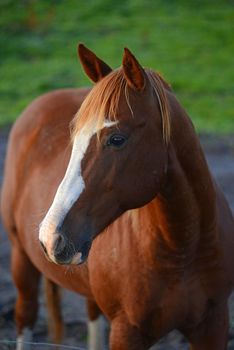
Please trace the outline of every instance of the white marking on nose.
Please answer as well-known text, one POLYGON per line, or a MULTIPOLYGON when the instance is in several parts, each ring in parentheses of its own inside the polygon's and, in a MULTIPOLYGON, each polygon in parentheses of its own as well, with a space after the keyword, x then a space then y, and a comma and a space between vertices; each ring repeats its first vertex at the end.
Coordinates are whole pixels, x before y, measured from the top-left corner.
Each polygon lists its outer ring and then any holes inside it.
MULTIPOLYGON (((40 226, 39 234, 39 238, 46 248, 51 246, 50 242, 56 230, 61 224, 74 203, 78 200, 85 187, 84 181, 81 172, 81 164, 90 143, 92 136, 99 131, 95 127, 91 132, 84 127, 74 139, 72 151, 69 163, 64 177, 58 188, 52 204, 40 226)), ((110 121, 106 120, 104 123, 103 128, 107 128, 117 124, 119 121, 110 121)), ((51 249, 48 253, 49 257, 52 259, 51 253, 51 249)))

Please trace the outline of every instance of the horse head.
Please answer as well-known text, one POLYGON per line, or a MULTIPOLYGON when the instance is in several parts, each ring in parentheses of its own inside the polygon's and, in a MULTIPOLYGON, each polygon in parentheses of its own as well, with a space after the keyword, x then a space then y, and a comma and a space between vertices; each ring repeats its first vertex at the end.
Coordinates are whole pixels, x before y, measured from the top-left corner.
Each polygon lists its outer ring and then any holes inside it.
POLYGON ((143 206, 154 198, 159 192, 165 180, 167 165, 167 151, 170 129, 166 84, 158 74, 143 68, 129 50, 125 49, 121 68, 114 71, 105 63, 83 45, 79 45, 78 53, 85 72, 96 84, 84 101, 73 122, 72 139, 72 150, 70 160, 64 177, 57 191, 52 204, 40 226, 39 239, 49 259, 58 264, 80 264, 87 258, 93 239, 117 218, 127 210, 143 206))

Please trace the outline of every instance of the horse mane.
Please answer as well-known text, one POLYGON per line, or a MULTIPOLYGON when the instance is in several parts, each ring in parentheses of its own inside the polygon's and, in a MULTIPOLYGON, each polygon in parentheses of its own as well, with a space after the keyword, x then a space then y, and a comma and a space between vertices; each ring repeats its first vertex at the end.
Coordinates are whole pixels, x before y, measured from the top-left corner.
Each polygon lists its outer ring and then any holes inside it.
MULTIPOLYGON (((116 121, 116 114, 121 93, 124 93, 126 101, 133 116, 135 115, 129 99, 129 94, 127 82, 124 75, 123 68, 118 69, 113 71, 94 86, 83 102, 79 110, 72 121, 71 128, 71 133, 72 141, 82 128, 83 129, 90 130, 90 128, 100 131, 104 123, 107 118, 112 121, 116 121)), ((165 90, 170 90, 169 86, 159 74, 149 69, 145 69, 145 72, 151 85, 155 92, 159 104, 162 121, 162 131, 164 142, 168 144, 170 137, 170 121, 169 104, 165 90)))

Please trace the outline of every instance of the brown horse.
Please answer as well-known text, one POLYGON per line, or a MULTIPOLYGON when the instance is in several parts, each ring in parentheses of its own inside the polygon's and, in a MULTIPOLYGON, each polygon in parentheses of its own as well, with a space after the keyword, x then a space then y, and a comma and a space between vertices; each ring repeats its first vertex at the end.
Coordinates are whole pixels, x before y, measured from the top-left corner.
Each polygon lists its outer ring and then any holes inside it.
MULTIPOLYGON (((79 45, 80 59, 86 73, 96 84, 92 90, 62 90, 47 94, 33 102, 16 122, 11 133, 8 147, 1 201, 1 208, 5 226, 12 242, 12 273, 18 292, 16 307, 16 321, 20 338, 25 340, 36 319, 37 310, 38 282, 41 273, 57 284, 86 296, 91 324, 90 330, 92 334, 99 315, 104 314, 111 323, 110 350, 146 350, 171 330, 177 329, 185 335, 194 350, 226 350, 228 333, 228 315, 227 300, 234 284, 234 221, 226 200, 211 175, 192 124, 166 82, 156 73, 148 69, 143 69, 129 50, 125 49, 122 67, 114 71, 84 46, 79 45), (72 124, 72 142, 70 142, 69 125, 77 109, 79 110, 72 124)), ((98 343, 91 345, 91 350, 104 347, 98 343)))

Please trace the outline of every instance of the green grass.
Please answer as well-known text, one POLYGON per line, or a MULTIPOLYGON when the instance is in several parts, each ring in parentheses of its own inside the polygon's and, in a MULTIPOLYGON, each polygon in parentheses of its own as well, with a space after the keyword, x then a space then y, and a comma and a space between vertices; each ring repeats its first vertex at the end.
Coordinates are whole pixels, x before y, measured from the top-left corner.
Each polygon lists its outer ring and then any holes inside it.
POLYGON ((234 75, 233 62, 234 42, 233 38, 234 26, 234 7, 232 1, 219 0, 183 0, 127 0, 110 1, 104 0, 59 0, 49 1, 43 0, 25 1, 1 0, 0 7, 0 78, 0 127, 15 120, 24 107, 36 96, 53 89, 74 86, 86 86, 90 84, 77 61, 76 47, 78 42, 83 42, 92 49, 109 64, 115 67, 121 65, 123 46, 128 46, 136 55, 141 63, 162 73, 171 84, 176 94, 191 117, 198 131, 228 133, 234 133, 234 108, 233 104, 234 88, 234 75))

